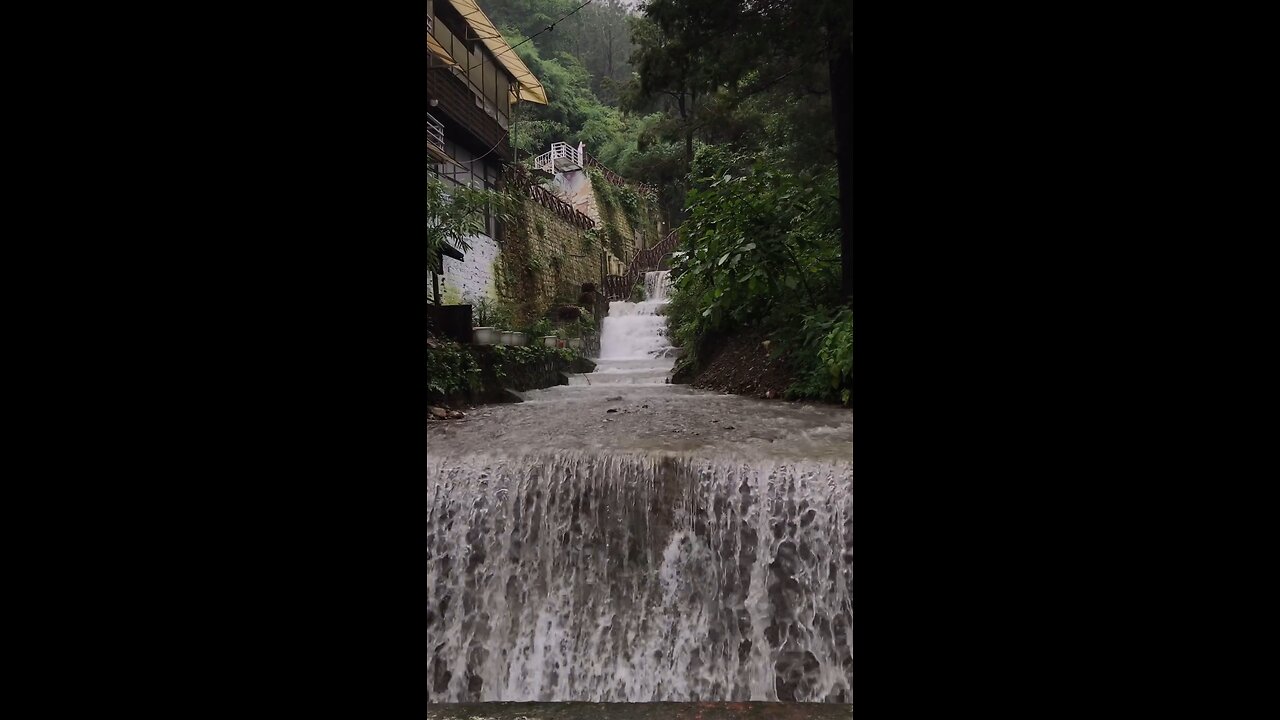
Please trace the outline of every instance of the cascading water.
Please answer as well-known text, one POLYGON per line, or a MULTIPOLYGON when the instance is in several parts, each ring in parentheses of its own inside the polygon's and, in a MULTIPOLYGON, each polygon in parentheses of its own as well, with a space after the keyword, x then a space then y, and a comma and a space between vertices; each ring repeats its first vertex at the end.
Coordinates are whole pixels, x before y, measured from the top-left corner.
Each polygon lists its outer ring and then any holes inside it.
POLYGON ((659 702, 778 700, 849 703, 852 696, 852 518, 851 419, 847 411, 719 395, 665 383, 676 355, 665 337, 666 271, 645 276, 646 299, 640 303, 612 302, 604 324, 597 368, 578 386, 527 392, 526 402, 489 408, 456 425, 429 427, 428 562, 429 696, 430 702, 544 701, 659 702))
POLYGON ((622 301, 610 301, 608 314, 604 319, 601 337, 600 354, 595 371, 583 381, 592 384, 664 384, 675 362, 675 350, 667 340, 664 310, 670 283, 668 271, 658 271, 645 274, 645 300, 637 303, 622 301))
POLYGON ((744 464, 673 457, 591 456, 569 452, 547 457, 494 457, 467 463, 445 462, 431 467, 429 626, 433 643, 430 685, 433 701, 615 701, 779 700, 851 702, 850 476, 825 464, 744 464))

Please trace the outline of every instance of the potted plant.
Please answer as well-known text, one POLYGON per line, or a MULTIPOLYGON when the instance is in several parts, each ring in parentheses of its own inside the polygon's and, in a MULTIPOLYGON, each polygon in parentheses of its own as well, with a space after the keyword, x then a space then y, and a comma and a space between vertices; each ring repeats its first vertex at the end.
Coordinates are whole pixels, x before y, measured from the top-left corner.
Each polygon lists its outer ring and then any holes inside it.
POLYGON ((514 345, 514 332, 509 330, 501 330, 501 345, 514 345))
POLYGON ((511 333, 512 337, 511 345, 525 345, 527 336, 524 332, 515 331, 511 333))
POLYGON ((472 306, 472 313, 475 324, 473 328, 473 342, 478 345, 495 345, 502 344, 501 332, 498 328, 501 324, 501 317, 504 311, 497 302, 485 295, 475 296, 468 295, 466 298, 472 306))

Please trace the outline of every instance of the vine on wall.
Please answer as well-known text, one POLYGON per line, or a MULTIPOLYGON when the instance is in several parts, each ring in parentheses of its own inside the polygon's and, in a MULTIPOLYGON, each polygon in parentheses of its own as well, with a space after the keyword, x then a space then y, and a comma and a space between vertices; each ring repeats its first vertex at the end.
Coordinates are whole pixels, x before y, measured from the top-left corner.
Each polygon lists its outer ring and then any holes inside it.
POLYGON ((610 251, 620 260, 625 260, 636 253, 638 237, 644 237, 644 246, 648 247, 657 242, 656 231, 652 204, 631 187, 620 187, 608 181, 598 168, 590 167, 588 171, 603 227, 603 240, 610 251))

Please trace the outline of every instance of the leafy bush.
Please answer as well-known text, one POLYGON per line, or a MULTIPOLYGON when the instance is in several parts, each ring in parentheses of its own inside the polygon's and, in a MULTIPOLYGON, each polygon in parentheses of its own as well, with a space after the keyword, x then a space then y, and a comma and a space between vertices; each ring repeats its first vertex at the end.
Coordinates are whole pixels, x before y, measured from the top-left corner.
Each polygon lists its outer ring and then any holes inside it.
POLYGON ((572 362, 576 355, 572 350, 563 348, 550 348, 539 345, 527 346, 493 346, 495 360, 493 367, 495 375, 500 382, 512 380, 523 382, 543 363, 550 360, 557 360, 563 363, 572 362))
POLYGON ((808 398, 839 401, 849 404, 852 379, 852 312, 847 306, 833 308, 819 307, 813 312, 804 314, 798 330, 779 329, 773 336, 779 340, 779 353, 785 355, 797 378, 785 393, 789 399, 808 398))
POLYGON ((487 233, 485 214, 486 207, 502 224, 513 221, 517 199, 505 193, 472 188, 442 181, 434 176, 428 176, 428 189, 427 244, 428 258, 435 258, 444 246, 450 246, 465 252, 472 248, 466 238, 487 233))
POLYGON ((472 320, 475 327, 494 327, 500 329, 510 329, 513 322, 513 312, 508 303, 485 296, 476 297, 468 296, 464 300, 472 306, 472 320))
POLYGON ((477 390, 480 385, 480 369, 473 356, 467 348, 451 340, 433 340, 427 348, 428 397, 435 399, 443 398, 465 390, 477 390))
POLYGON ((641 198, 639 193, 630 187, 623 187, 618 189, 617 194, 617 199, 625 214, 633 223, 637 220, 641 203, 641 198))
POLYGON ((635 303, 642 302, 645 298, 646 291, 644 283, 642 282, 636 284, 632 289, 629 301, 635 303))
POLYGON ((554 329, 550 320, 543 318, 532 325, 527 331, 532 341, 540 341, 540 338, 551 335, 554 329))
POLYGON ((593 336, 597 332, 594 320, 591 314, 584 311, 581 316, 573 321, 562 326, 562 338, 580 338, 593 336))
POLYGON ((809 175, 786 172, 769 157, 730 152, 721 147, 703 147, 694 162, 694 187, 687 193, 688 217, 683 227, 681 248, 672 256, 673 294, 666 314, 674 342, 687 350, 680 367, 699 367, 709 339, 747 329, 771 332, 797 379, 791 396, 847 401, 851 372, 852 311, 839 305, 839 214, 836 175, 830 167, 809 175))

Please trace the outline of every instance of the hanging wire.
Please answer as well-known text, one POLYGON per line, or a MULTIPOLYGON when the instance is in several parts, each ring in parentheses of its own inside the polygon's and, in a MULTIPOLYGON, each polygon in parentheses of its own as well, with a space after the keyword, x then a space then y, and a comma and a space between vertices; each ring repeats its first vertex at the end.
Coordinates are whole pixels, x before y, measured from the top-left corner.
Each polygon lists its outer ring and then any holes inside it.
MULTIPOLYGON (((584 3, 560 18, 554 21, 547 27, 528 37, 524 40, 496 55, 499 56, 514 51, 515 48, 526 43, 545 32, 553 30, 556 25, 574 14, 589 4, 594 0, 588 0, 584 3)), ((475 66, 468 67, 467 72, 483 64, 483 60, 475 66)))

